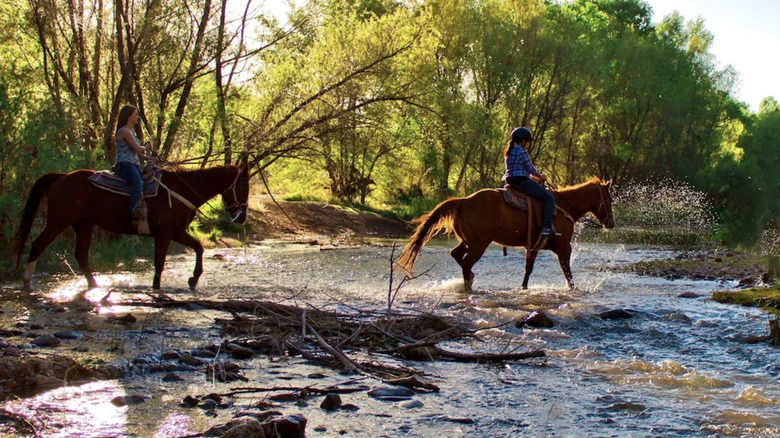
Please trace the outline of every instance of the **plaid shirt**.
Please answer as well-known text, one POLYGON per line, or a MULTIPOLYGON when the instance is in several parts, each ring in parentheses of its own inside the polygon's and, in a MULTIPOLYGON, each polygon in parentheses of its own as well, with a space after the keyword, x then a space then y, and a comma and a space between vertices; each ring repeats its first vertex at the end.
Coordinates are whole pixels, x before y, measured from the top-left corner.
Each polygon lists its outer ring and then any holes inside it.
POLYGON ((519 145, 515 145, 510 150, 505 159, 506 170, 502 180, 505 180, 510 177, 525 176, 527 177, 538 173, 537 169, 533 165, 525 149, 519 145))

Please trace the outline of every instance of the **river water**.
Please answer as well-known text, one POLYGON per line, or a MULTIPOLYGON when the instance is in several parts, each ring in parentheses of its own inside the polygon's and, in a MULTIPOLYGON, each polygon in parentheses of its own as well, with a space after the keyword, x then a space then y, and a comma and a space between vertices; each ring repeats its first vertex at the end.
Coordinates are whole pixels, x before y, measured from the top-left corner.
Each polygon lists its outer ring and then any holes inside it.
MULTIPOLYGON (((669 280, 631 274, 612 269, 636 261, 671 258, 674 251, 605 244, 576 244, 572 264, 576 290, 567 289, 557 260, 552 253, 540 252, 527 292, 519 289, 524 267, 523 252, 512 250, 504 257, 499 246, 491 246, 475 268, 474 291, 463 292, 460 269, 447 253, 455 241, 434 240, 421 252, 416 271, 429 271, 397 292, 395 309, 429 310, 457 316, 486 329, 481 332, 482 342, 446 345, 450 348, 493 352, 545 349, 548 358, 499 365, 408 362, 429 374, 442 391, 415 396, 416 405, 376 401, 362 392, 341 396, 344 401, 361 407, 358 412, 325 413, 314 399, 308 407, 286 404, 277 409, 289 414, 301 413, 308 418, 307 436, 394 437, 398 436, 485 437, 609 437, 780 436, 780 348, 741 342, 742 337, 767 333, 767 315, 755 309, 718 304, 708 299, 709 293, 732 285, 709 281, 669 280), (544 309, 557 324, 551 329, 516 328, 511 322, 536 309, 544 309), (629 319, 601 319, 601 311, 628 308, 635 316, 629 319), (679 298, 682 292, 701 294, 699 298, 679 298)), ((322 381, 307 376, 323 370, 296 358, 285 360, 262 357, 241 363, 250 381, 240 385, 212 383, 202 373, 181 373, 184 382, 162 383, 162 372, 59 388, 7 403, 5 408, 37 416, 46 426, 46 436, 184 436, 227 421, 235 411, 263 399, 262 393, 235 399, 235 406, 209 418, 198 409, 182 409, 177 403, 187 394, 223 393, 235 386, 323 386, 348 379, 330 371, 322 381), (141 394, 150 398, 140 405, 116 407, 109 400, 125 394, 141 394)), ((163 292, 175 298, 241 298, 340 308, 384 309, 387 305, 391 246, 384 242, 354 248, 326 250, 313 246, 283 244, 207 251, 204 275, 197 293, 182 290, 194 262, 192 255, 172 256, 163 278, 163 292)), ((211 311, 135 309, 153 329, 101 331, 84 339, 96 351, 121 344, 121 354, 108 355, 120 366, 139 353, 157 353, 170 347, 189 348, 220 340, 212 318, 226 315, 211 311)), ((147 291, 138 285, 151 283, 150 271, 98 276, 102 288, 89 293, 92 300, 113 289, 115 299, 147 291)), ((48 297, 66 299, 84 286, 82 277, 41 278, 38 286, 48 297)), ((382 382, 366 379, 360 383, 379 387, 382 382)), ((122 312, 109 306, 100 313, 122 312)))

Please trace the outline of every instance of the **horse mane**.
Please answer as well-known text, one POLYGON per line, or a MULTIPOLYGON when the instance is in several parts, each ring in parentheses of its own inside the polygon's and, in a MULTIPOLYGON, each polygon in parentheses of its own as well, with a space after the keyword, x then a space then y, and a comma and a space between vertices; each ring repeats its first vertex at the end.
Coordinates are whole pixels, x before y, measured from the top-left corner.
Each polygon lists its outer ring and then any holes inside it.
POLYGON ((569 186, 564 187, 556 191, 559 192, 564 193, 580 189, 585 186, 593 184, 603 184, 603 180, 598 177, 594 177, 589 180, 575 185, 569 186))

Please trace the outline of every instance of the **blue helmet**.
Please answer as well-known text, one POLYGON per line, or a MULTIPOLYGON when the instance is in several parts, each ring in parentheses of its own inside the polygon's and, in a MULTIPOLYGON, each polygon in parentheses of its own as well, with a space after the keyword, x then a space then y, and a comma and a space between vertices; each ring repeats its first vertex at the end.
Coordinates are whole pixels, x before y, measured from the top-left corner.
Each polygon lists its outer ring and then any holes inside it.
POLYGON ((531 132, 528 128, 524 127, 519 127, 512 130, 511 134, 511 138, 512 144, 520 144, 524 140, 532 140, 533 136, 531 132))

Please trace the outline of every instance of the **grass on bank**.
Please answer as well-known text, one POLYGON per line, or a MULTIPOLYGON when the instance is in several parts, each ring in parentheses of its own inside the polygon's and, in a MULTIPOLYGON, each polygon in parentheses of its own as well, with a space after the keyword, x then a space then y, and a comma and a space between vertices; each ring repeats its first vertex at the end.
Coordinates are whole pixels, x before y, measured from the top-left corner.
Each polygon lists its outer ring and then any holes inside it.
POLYGON ((736 304, 751 307, 757 307, 770 313, 776 315, 780 315, 780 285, 776 282, 771 288, 754 288, 746 290, 734 291, 724 291, 714 292, 712 296, 713 300, 721 303, 730 304, 736 304))

